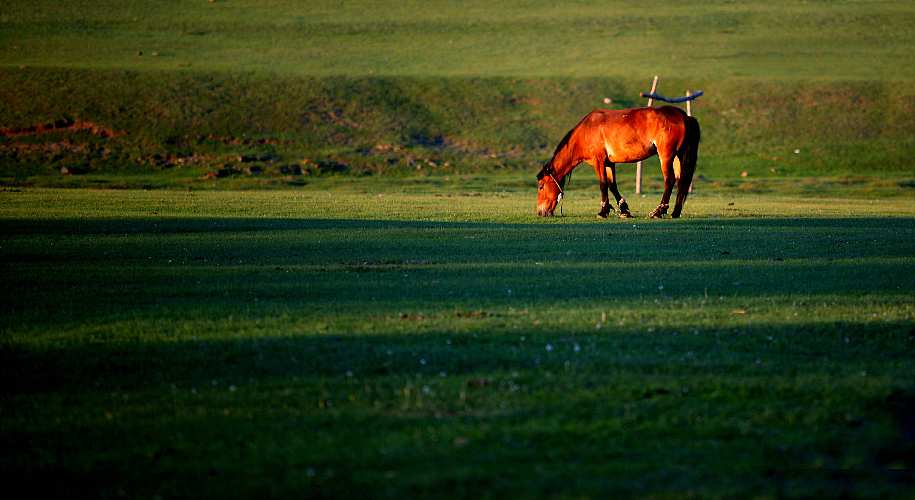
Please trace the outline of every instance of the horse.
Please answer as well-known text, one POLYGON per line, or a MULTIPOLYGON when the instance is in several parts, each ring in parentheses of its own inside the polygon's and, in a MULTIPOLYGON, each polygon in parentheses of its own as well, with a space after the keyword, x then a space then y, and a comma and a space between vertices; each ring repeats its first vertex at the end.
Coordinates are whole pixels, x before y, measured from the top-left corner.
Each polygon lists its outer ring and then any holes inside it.
POLYGON ((677 184, 677 198, 671 217, 678 218, 681 214, 696 167, 700 130, 698 121, 673 105, 619 110, 596 109, 584 117, 560 142, 550 160, 545 163, 537 175, 538 185, 537 212, 539 216, 551 216, 564 193, 565 184, 569 174, 582 162, 592 163, 598 179, 602 198, 598 217, 605 218, 614 210, 609 201, 608 188, 613 194, 619 209, 619 217, 632 217, 628 204, 618 190, 616 179, 616 164, 637 162, 658 154, 664 179, 664 190, 659 205, 649 213, 649 218, 662 218, 667 212, 674 184, 677 184), (679 161, 675 165, 675 156, 679 161))

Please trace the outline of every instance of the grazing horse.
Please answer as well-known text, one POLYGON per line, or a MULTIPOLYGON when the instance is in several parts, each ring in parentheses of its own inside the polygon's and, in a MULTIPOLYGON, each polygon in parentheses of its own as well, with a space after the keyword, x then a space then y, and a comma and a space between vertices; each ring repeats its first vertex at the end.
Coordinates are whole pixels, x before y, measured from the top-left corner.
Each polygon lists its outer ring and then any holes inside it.
POLYGON ((537 174, 538 184, 537 214, 541 216, 552 216, 563 194, 567 177, 581 162, 590 162, 595 169, 601 193, 599 217, 606 218, 613 209, 609 202, 608 188, 615 197, 621 217, 631 217, 628 205, 618 190, 616 180, 616 163, 631 163, 643 160, 657 154, 660 160, 664 183, 664 191, 659 205, 648 216, 652 218, 662 218, 667 212, 673 187, 677 183, 677 198, 671 217, 680 217, 696 167, 700 130, 698 121, 677 107, 663 106, 616 110, 597 109, 588 114, 561 140, 552 157, 537 174), (678 164, 673 163, 676 156, 678 164))

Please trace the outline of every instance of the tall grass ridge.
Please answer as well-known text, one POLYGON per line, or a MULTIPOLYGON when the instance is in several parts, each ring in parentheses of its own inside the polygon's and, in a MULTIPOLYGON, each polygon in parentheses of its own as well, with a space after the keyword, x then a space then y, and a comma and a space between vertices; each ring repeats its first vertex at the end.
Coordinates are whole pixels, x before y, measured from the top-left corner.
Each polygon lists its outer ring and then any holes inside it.
POLYGON ((124 133, 116 137, 99 137, 83 129, 0 137, 0 180, 15 185, 84 184, 61 177, 60 172, 119 177, 118 185, 138 185, 136 175, 157 176, 167 185, 223 184, 251 177, 251 185, 299 185, 299 174, 410 174, 536 170, 562 135, 594 107, 643 106, 638 96, 653 75, 662 75, 660 91, 675 96, 689 88, 706 90, 695 109, 704 131, 699 175, 718 181, 746 172, 752 177, 811 176, 909 176, 915 108, 913 76, 915 8, 907 3, 710 2, 697 5, 679 3, 585 2, 559 6, 546 2, 465 3, 192 1, 111 3, 12 0, 0 16, 0 130, 14 130, 79 120, 124 133))

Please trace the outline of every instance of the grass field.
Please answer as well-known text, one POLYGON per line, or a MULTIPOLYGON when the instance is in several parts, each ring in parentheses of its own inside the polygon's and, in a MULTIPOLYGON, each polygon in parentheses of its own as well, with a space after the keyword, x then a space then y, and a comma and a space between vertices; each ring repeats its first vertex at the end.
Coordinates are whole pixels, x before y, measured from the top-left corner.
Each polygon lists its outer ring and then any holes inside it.
POLYGON ((0 443, 0 474, 11 491, 87 497, 524 498, 915 498, 915 167, 915 3, 874 1, 786 2, 427 2, 188 0, 85 1, 6 0, 0 9, 0 443), (657 159, 646 161, 644 197, 633 194, 632 166, 620 165, 621 186, 637 218, 597 220, 598 192, 588 166, 576 173, 559 218, 536 219, 534 175, 569 128, 594 107, 631 108, 656 73, 664 94, 703 89, 694 111, 703 128, 695 190, 680 221, 644 219, 660 197, 657 159))
POLYGON ((722 0, 691 4, 658 1, 650 6, 631 1, 581 2, 563 5, 545 1, 471 2, 432 2, 313 1, 305 3, 291 0, 202 2, 194 0, 115 2, 12 1, 0 16, 5 42, 0 50, 0 64, 11 65, 179 71, 242 71, 309 76, 360 75, 474 77, 623 77, 679 74, 707 81, 712 74, 717 78, 903 80, 915 78, 915 57, 908 48, 915 44, 915 8, 904 2, 793 2, 784 0, 741 4, 722 0))
MULTIPOLYGON (((910 197, 749 195, 736 190, 694 194, 683 221, 595 220, 596 189, 583 183, 570 193, 563 218, 536 221, 530 190, 468 191, 447 185, 375 186, 356 180, 294 191, 215 192, 38 190, 0 193, 2 299, 3 471, 37 490, 78 491, 96 496, 440 496, 463 497, 753 496, 902 497, 915 493, 911 472, 915 305, 915 210, 910 197)), ((656 201, 633 198, 634 211, 643 215, 656 201)))
POLYGON ((301 182, 301 172, 398 175, 536 171, 568 129, 595 107, 625 108, 645 104, 638 96, 660 74, 662 94, 678 95, 688 89, 706 91, 695 107, 704 132, 700 173, 716 180, 734 179, 743 171, 752 177, 861 176, 914 177, 910 153, 915 150, 915 69, 915 5, 904 2, 704 2, 701 6, 655 1, 650 7, 628 2, 584 2, 558 7, 553 3, 345 2, 239 1, 135 1, 126 6, 107 2, 8 1, 0 16, 0 132, 60 123, 55 132, 0 137, 0 183, 17 186, 102 185, 145 188, 144 174, 158 177, 153 186, 186 187, 213 184, 294 185, 301 182))

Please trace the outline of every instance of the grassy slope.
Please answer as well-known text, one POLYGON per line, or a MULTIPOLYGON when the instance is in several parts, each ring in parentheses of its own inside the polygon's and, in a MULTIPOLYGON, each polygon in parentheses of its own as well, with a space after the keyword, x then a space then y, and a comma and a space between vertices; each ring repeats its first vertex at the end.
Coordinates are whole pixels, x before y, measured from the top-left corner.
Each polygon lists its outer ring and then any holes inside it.
MULTIPOLYGON (((893 471, 912 466, 913 291, 912 116, 912 7, 903 3, 857 2, 669 5, 579 3, 561 11, 545 3, 467 5, 268 2, 15 2, 0 11, 0 127, 21 126, 73 116, 128 133, 113 139, 68 133, 0 140, 0 175, 5 183, 73 186, 302 187, 296 191, 0 191, 0 437, 2 474, 40 490, 80 491, 99 496, 381 496, 683 496, 905 496, 913 493, 910 477, 893 471), (607 96, 627 107, 654 73, 663 75, 662 89, 704 88, 702 175, 681 222, 595 221, 596 195, 591 176, 576 174, 562 219, 534 221, 530 173, 577 118, 607 96), (203 170, 264 167, 260 176, 200 181, 203 170), (412 176, 320 176, 341 165, 351 172, 395 172, 412 176), (91 175, 62 178, 48 174, 61 166, 89 167, 91 175), (291 164, 305 166, 311 176, 281 174, 291 164), (790 178, 812 174, 834 178, 826 182, 790 178)), ((649 170, 649 197, 629 200, 642 215, 656 203, 657 173, 649 170)))
POLYGON ((560 6, 550 2, 461 2, 353 2, 231 1, 210 3, 195 1, 92 2, 10 1, 1 17, 5 42, 0 53, 2 64, 86 68, 222 71, 248 70, 306 76, 356 75, 427 76, 589 77, 681 74, 700 81, 736 77, 800 80, 843 79, 907 81, 915 76, 912 51, 915 8, 900 2, 798 2, 780 1, 737 4, 729 1, 703 2, 701 7, 674 2, 660 3, 647 8, 639 2, 582 2, 560 6), (137 50, 160 56, 137 58, 137 50))
POLYGON ((705 129, 701 169, 710 178, 725 179, 747 170, 752 176, 859 175, 910 176, 915 95, 911 92, 913 7, 894 3, 834 3, 801 5, 773 2, 758 5, 708 4, 699 9, 674 4, 646 9, 626 3, 558 8, 548 3, 453 6, 446 4, 349 4, 344 8, 312 2, 134 2, 126 9, 100 3, 14 2, 0 17, 0 126, 19 127, 70 117, 90 120, 128 134, 110 140, 72 133, 0 140, 2 176, 6 182, 50 184, 61 165, 97 173, 158 173, 163 184, 201 184, 196 178, 207 169, 237 172, 253 164, 266 170, 260 183, 284 185, 280 167, 326 161, 322 169, 364 172, 469 171, 503 169, 535 170, 564 132, 608 95, 618 107, 638 105, 637 95, 652 74, 663 75, 662 90, 676 94, 691 85, 707 91, 696 109, 705 129))
MULTIPOLYGON (((911 466, 912 347, 915 211, 906 196, 862 201, 696 194, 685 221, 594 221, 595 199, 573 194, 563 220, 532 220, 530 192, 509 190, 477 197, 454 185, 374 186, 360 180, 333 192, 311 184, 299 192, 29 191, 0 193, 2 304, 2 421, 3 470, 41 490, 78 486, 91 494, 333 496, 366 494, 389 498, 412 496, 679 496, 688 491, 705 496, 905 496, 914 486, 893 469, 911 466)), ((633 208, 643 214, 654 201, 638 199, 633 208)))

